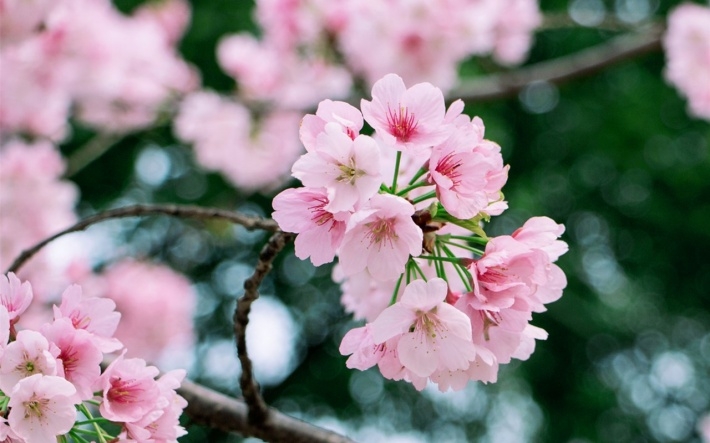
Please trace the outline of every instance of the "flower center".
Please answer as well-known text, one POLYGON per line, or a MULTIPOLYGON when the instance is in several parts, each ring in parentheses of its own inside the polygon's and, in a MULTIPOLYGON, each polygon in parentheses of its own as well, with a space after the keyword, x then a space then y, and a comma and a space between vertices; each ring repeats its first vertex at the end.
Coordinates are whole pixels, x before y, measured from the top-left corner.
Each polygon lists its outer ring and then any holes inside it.
POLYGON ((343 164, 339 165, 341 173, 335 180, 342 183, 348 183, 353 186, 355 182, 361 176, 365 175, 364 171, 357 169, 353 158, 350 158, 347 165, 343 164))
POLYGON ((393 217, 389 219, 379 219, 376 221, 365 224, 365 225, 369 230, 366 236, 370 241, 370 247, 373 243, 377 245, 378 249, 382 247, 383 243, 389 243, 389 247, 392 247, 392 242, 398 238, 394 230, 395 219, 393 217))
POLYGON ((449 153, 442 158, 437 165, 436 171, 447 177, 452 181, 455 187, 460 182, 461 174, 458 170, 461 165, 461 158, 455 158, 454 153, 449 153))
POLYGON ((314 200, 318 202, 312 206, 308 208, 311 213, 311 220, 320 226, 333 220, 333 215, 329 212, 324 209, 324 207, 327 203, 327 200, 324 198, 318 198, 314 200))
POLYGON ((417 126, 417 122, 413 113, 411 115, 407 108, 401 106, 394 110, 388 106, 387 122, 389 127, 389 132, 393 135, 400 141, 407 142, 416 130, 417 126))

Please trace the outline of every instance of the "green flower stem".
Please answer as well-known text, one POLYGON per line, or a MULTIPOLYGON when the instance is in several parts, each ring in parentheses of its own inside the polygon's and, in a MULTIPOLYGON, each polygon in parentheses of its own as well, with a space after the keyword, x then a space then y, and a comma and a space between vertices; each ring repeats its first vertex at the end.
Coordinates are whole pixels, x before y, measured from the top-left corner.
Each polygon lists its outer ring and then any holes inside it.
MULTIPOLYGON (((465 267, 460 264, 460 260, 454 264, 454 267, 461 280, 464 284, 468 292, 473 291, 470 282, 472 277, 469 271, 465 267)), ((451 250, 445 245, 441 244, 442 248, 447 256, 450 258, 455 258, 455 256, 451 250)))
POLYGON ((473 252, 482 256, 485 252, 477 248, 459 243, 442 239, 438 240, 442 243, 460 248, 466 250, 473 252))
POLYGON ((436 193, 435 191, 431 191, 431 192, 425 194, 421 196, 417 197, 412 200, 412 204, 416 204, 429 199, 436 197, 436 193))
POLYGON ((77 433, 78 430, 72 429, 68 434, 75 442, 84 443, 91 443, 86 439, 77 433))
POLYGON ((391 191, 392 194, 397 194, 396 187, 397 189, 397 181, 399 172, 402 153, 401 151, 397 151, 395 163, 395 167, 391 191))
POLYGON ((411 179, 408 184, 408 185, 412 185, 418 179, 427 172, 429 171, 427 170, 429 169, 422 167, 417 172, 411 179))
POLYGON ((402 273, 399 278, 397 282, 391 299, 389 304, 390 306, 396 303, 397 297, 404 275, 404 273, 402 273))
POLYGON ((98 424, 95 420, 91 413, 86 406, 82 402, 82 404, 77 405, 77 409, 84 414, 88 421, 92 421, 93 426, 97 434, 100 443, 107 443, 105 436, 105 432, 98 424))
MULTIPOLYGON (((445 270, 443 262, 437 261, 435 261, 434 264, 437 274, 437 276, 447 281, 448 281, 445 270)), ((436 251, 436 255, 441 256, 443 255, 441 251, 441 247, 437 242, 435 245, 436 251)))
POLYGON ((426 186, 430 184, 423 180, 414 184, 410 185, 398 192, 397 193, 398 196, 403 196, 407 194, 409 192, 420 187, 426 186))
POLYGON ((437 261, 448 262, 456 264, 460 264, 460 259, 456 257, 444 257, 432 255, 427 255, 425 256, 423 255, 419 257, 418 258, 426 260, 432 260, 437 261))
POLYGON ((78 422, 75 423, 75 426, 79 426, 88 424, 97 423, 110 423, 110 421, 102 417, 95 417, 97 418, 92 418, 78 422))
POLYGON ((417 262, 412 259, 410 259, 412 263, 412 266, 417 273, 421 276, 424 281, 427 281, 427 279, 422 270, 417 262))
POLYGON ((460 236, 448 234, 445 235, 440 237, 446 237, 446 238, 462 240, 468 241, 479 244, 484 246, 488 243, 488 239, 476 236, 460 236))

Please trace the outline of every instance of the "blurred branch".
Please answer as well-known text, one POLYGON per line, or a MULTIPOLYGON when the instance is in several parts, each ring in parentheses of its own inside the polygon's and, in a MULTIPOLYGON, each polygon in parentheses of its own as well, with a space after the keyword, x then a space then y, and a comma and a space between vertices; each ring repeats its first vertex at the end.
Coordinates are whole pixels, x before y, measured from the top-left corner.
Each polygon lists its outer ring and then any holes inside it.
POLYGON ((279 231, 277 223, 270 219, 246 215, 235 211, 231 211, 214 208, 207 208, 195 206, 163 205, 135 205, 126 207, 108 210, 83 219, 74 225, 47 238, 22 252, 7 270, 6 273, 18 271, 22 265, 45 246, 58 238, 70 233, 81 231, 92 225, 106 220, 130 217, 136 217, 152 215, 165 215, 182 218, 209 219, 220 219, 241 225, 250 230, 259 229, 272 232, 279 231))
POLYGON ((515 70, 466 81, 449 93, 449 97, 461 98, 465 101, 484 101, 510 97, 515 95, 530 83, 542 81, 559 84, 596 73, 608 67, 651 52, 659 51, 661 47, 661 40, 664 28, 660 25, 654 24, 647 30, 615 37, 604 43, 594 47, 583 50, 573 54, 515 70))
POLYGON ((536 29, 537 32, 551 30, 571 28, 585 28, 589 29, 616 32, 632 31, 644 25, 644 23, 632 23, 621 21, 613 14, 605 14, 603 18, 597 23, 588 25, 580 23, 572 19, 569 13, 565 12, 559 12, 555 13, 545 13, 542 25, 536 29))
POLYGON ((185 412, 194 422, 227 432, 236 432, 242 435, 255 437, 272 442, 295 443, 354 443, 351 439, 297 419, 284 414, 273 408, 267 408, 268 413, 264 422, 257 426, 252 424, 249 419, 250 408, 244 402, 233 399, 217 392, 184 379, 177 392, 188 401, 185 412))
POLYGON ((253 275, 244 282, 245 294, 238 300, 234 315, 234 328, 238 355, 242 368, 240 379, 240 385, 243 395, 248 406, 248 420, 250 425, 259 426, 268 421, 270 412, 259 391, 259 387, 253 375, 252 364, 247 352, 246 341, 246 328, 248 324, 251 304, 259 297, 258 289, 262 281, 272 268, 272 263, 276 256, 294 237, 292 233, 276 232, 261 250, 253 275))
POLYGON ((105 153, 119 141, 124 137, 117 134, 99 133, 90 140, 75 151, 67 158, 67 168, 64 176, 67 178, 71 177, 82 170, 105 153))

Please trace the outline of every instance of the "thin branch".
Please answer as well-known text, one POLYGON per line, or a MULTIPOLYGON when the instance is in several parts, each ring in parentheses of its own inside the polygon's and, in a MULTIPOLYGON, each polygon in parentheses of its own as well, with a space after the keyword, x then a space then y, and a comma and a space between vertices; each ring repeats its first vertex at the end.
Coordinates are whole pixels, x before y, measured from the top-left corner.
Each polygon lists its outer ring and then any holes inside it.
POLYGON ((271 270, 273 261, 282 248, 295 237, 291 233, 277 232, 269 240, 261 251, 253 274, 244 283, 245 294, 238 300, 234 315, 234 328, 238 355, 242 368, 240 379, 240 386, 246 402, 249 407, 248 416, 250 425, 259 426, 268 420, 270 411, 260 394, 258 384, 253 376, 252 363, 247 353, 246 338, 246 330, 251 305, 259 296, 258 288, 265 277, 271 270))
POLYGON ((565 12, 545 13, 542 25, 536 29, 537 32, 542 31, 562 29, 568 28, 601 30, 615 32, 633 31, 646 23, 631 23, 622 21, 612 14, 605 14, 603 18, 598 22, 590 25, 582 24, 572 19, 569 13, 565 12))
POLYGON ((642 55, 660 50, 663 27, 659 25, 654 25, 645 31, 619 36, 597 46, 583 50, 573 54, 508 72, 501 73, 477 79, 466 81, 449 93, 449 97, 461 98, 465 101, 486 101, 514 96, 526 86, 531 83, 541 81, 559 84, 596 73, 608 67, 642 55))
POLYGON ((67 160, 67 168, 64 176, 68 178, 73 176, 104 154, 120 140, 124 137, 123 135, 104 133, 100 133, 95 136, 89 141, 71 154, 67 160))
POLYGON ((74 225, 43 240, 22 252, 7 270, 6 273, 18 271, 22 265, 45 246, 58 238, 70 233, 81 231, 92 225, 106 220, 130 217, 153 215, 165 215, 184 218, 207 219, 220 219, 241 225, 250 230, 259 229, 274 232, 279 230, 277 223, 272 220, 254 216, 250 216, 234 211, 194 206, 166 205, 135 205, 126 207, 108 210, 83 219, 74 225))
POLYGON ((231 398, 212 390, 184 379, 177 392, 189 402, 184 412, 196 423, 227 432, 236 432, 242 435, 256 437, 266 441, 289 443, 354 443, 352 439, 305 422, 284 414, 274 408, 268 408, 267 420, 256 426, 249 421, 249 408, 246 403, 231 398))

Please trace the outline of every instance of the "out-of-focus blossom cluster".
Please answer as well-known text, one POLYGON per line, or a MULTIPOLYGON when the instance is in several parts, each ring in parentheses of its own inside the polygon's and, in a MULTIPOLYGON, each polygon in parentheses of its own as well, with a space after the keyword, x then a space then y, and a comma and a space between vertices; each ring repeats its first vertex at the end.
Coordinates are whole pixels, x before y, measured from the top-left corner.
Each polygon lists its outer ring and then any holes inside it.
MULTIPOLYGON (((0 268, 7 269, 15 258, 25 249, 74 223, 76 219, 74 207, 78 198, 78 191, 74 184, 61 178, 65 168, 63 159, 53 144, 47 140, 29 144, 13 138, 0 146, 0 219, 0 268)), ((44 300, 51 286, 61 282, 66 262, 61 267, 52 261, 46 251, 42 251, 30 262, 21 275, 25 278, 38 282, 36 289, 44 300)))
POLYGON ((209 92, 198 92, 183 101, 174 132, 184 141, 193 144, 198 162, 207 169, 218 171, 237 186, 248 191, 274 189, 286 181, 290 167, 302 150, 295 137, 299 117, 295 117, 293 110, 311 108, 324 98, 342 99, 352 94, 354 84, 361 79, 370 85, 387 73, 397 71, 408 82, 430 81, 449 89, 456 84, 458 64, 471 56, 492 54, 497 61, 508 65, 522 62, 531 44, 533 31, 542 21, 536 0, 447 0, 443 2, 389 0, 380 2, 305 0, 261 0, 256 3, 256 20, 262 31, 259 39, 245 32, 223 38, 217 49, 218 61, 223 70, 236 80, 239 100, 257 109, 256 117, 235 100, 209 92))
POLYGON ((81 284, 86 295, 110 299, 116 304, 117 308, 122 314, 122 320, 115 332, 115 336, 126 346, 127 356, 144 358, 163 367, 176 365, 176 357, 183 358, 192 352, 195 338, 194 333, 193 314, 196 304, 196 294, 187 278, 166 266, 127 259, 119 261, 97 274, 77 262, 70 271, 70 279, 81 284))
POLYGON ((57 436, 68 436, 76 441, 147 441, 174 442, 186 432, 179 424, 179 418, 187 402, 175 392, 185 375, 180 369, 160 375, 158 369, 137 358, 125 358, 125 350, 102 371, 101 364, 106 354, 122 350, 123 344, 113 336, 121 318, 110 299, 85 297, 78 285, 72 285, 64 291, 60 306, 54 306, 54 319, 35 329, 18 328, 21 316, 33 300, 32 286, 11 274, 0 276, 0 439, 11 442, 44 443, 57 440, 57 436), (110 422, 120 427, 119 431, 111 433, 99 425, 110 422))
POLYGON ((663 40, 667 62, 665 73, 667 80, 675 86, 688 100, 688 106, 691 113, 703 119, 710 120, 710 7, 687 3, 679 6, 672 11, 668 18, 668 28, 663 40))
POLYGON ((263 114, 258 121, 254 121, 250 111, 242 104, 231 98, 207 91, 200 91, 189 95, 182 102, 179 113, 174 122, 174 131, 179 138, 193 145, 197 162, 207 169, 220 172, 239 188, 248 191, 267 191, 279 186, 288 178, 290 166, 303 151, 298 139, 298 125, 300 114, 290 111, 277 111, 263 114))
POLYGON ((196 73, 177 54, 175 44, 188 22, 189 8, 186 0, 169 0, 142 8, 132 17, 120 13, 109 0, 1 0, 0 5, 0 36, 3 42, 0 52, 0 64, 3 68, 0 84, 0 134, 22 133, 59 140, 67 136, 69 118, 73 116, 85 124, 107 132, 123 132, 152 125, 159 113, 175 95, 189 91, 198 85, 196 73))
POLYGON ((239 87, 246 96, 262 100, 274 100, 288 107, 310 106, 325 98, 341 98, 348 94, 351 81, 351 73, 361 77, 370 85, 389 72, 397 71, 408 83, 428 81, 447 89, 455 85, 457 65, 469 56, 492 54, 499 63, 512 64, 521 62, 530 48, 532 31, 542 23, 536 0, 446 0, 442 2, 389 0, 379 2, 306 0, 259 0, 257 4, 256 19, 263 31, 259 41, 246 33, 224 38, 218 52, 221 66, 238 81, 239 87))
POLYGON ((700 419, 697 425, 697 429, 699 433, 703 443, 710 443, 710 412, 700 419))
POLYGON ((545 331, 530 324, 532 313, 545 311, 545 304, 558 300, 567 281, 555 262, 568 248, 559 238, 565 228, 546 217, 533 217, 511 235, 488 238, 481 223, 507 209, 501 190, 507 179, 508 167, 504 165, 498 144, 485 139, 482 119, 463 115, 463 103, 459 99, 446 110, 442 91, 428 83, 419 83, 407 89, 401 77, 390 73, 374 84, 371 101, 362 100, 360 110, 344 102, 322 101, 315 115, 304 116, 299 133, 307 151, 293 166, 292 172, 306 187, 285 190, 273 200, 273 217, 284 231, 296 233, 295 255, 319 265, 340 259, 333 276, 343 286, 343 305, 367 325, 347 332, 339 350, 350 357, 346 365, 363 370, 376 365, 386 378, 409 381, 420 391, 430 380, 442 390, 463 389, 469 380, 496 381, 499 364, 509 363, 512 358, 526 360, 534 350, 536 340, 548 337, 545 331), (376 131, 372 137, 360 133, 365 121, 376 131))

